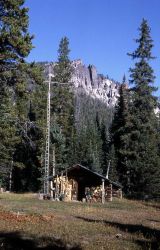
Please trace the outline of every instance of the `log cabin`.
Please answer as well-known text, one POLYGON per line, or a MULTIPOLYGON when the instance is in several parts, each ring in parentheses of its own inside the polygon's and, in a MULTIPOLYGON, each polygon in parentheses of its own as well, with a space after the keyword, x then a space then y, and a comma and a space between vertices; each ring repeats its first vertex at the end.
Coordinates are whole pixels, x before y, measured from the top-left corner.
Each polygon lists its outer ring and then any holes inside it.
POLYGON ((100 174, 89 169, 79 164, 77 164, 73 166, 68 168, 64 171, 63 171, 59 174, 50 178, 51 188, 51 198, 55 200, 72 201, 95 202, 100 202, 105 203, 105 201, 113 201, 111 200, 115 198, 113 197, 122 198, 122 186, 118 183, 114 182, 100 174))

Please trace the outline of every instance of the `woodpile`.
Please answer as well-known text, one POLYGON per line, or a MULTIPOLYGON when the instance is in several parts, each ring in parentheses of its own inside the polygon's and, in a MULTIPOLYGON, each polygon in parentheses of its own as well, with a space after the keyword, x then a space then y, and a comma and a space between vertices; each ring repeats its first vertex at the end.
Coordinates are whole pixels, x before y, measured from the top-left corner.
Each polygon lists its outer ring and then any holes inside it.
POLYGON ((122 190, 120 189, 116 190, 113 190, 112 192, 112 196, 118 198, 122 199, 122 190))
POLYGON ((57 200, 62 200, 66 201, 77 200, 77 185, 76 181, 72 180, 68 180, 68 177, 66 176, 60 175, 62 176, 57 176, 54 178, 53 185, 53 191, 54 189, 53 196, 54 196, 53 198, 57 200))
POLYGON ((108 201, 112 201, 113 190, 112 189, 112 184, 111 184, 105 188, 105 200, 108 201))
MULTIPOLYGON (((87 194, 86 197, 86 201, 89 202, 102 202, 102 186, 97 186, 99 187, 90 187, 92 188, 87 187, 86 190, 87 190, 86 193, 87 194)), ((112 201, 113 199, 113 197, 120 198, 122 198, 122 191, 121 189, 115 190, 113 188, 111 183, 110 185, 105 187, 104 193, 105 201, 112 201)))
MULTIPOLYGON (((77 201, 78 199, 78 183, 73 179, 68 179, 68 177, 63 175, 59 176, 58 175, 54 178, 53 183, 53 199, 57 200, 70 201, 77 201)), ((85 202, 100 202, 104 203, 106 201, 112 201, 113 197, 122 198, 122 190, 120 189, 117 190, 113 189, 112 184, 107 185, 109 186, 104 186, 103 182, 102 185, 94 187, 85 187, 85 190, 84 197, 82 197, 82 201, 85 202)))
POLYGON ((86 201, 87 202, 101 202, 102 200, 102 187, 100 186, 96 187, 90 187, 92 188, 86 187, 85 191, 86 201))

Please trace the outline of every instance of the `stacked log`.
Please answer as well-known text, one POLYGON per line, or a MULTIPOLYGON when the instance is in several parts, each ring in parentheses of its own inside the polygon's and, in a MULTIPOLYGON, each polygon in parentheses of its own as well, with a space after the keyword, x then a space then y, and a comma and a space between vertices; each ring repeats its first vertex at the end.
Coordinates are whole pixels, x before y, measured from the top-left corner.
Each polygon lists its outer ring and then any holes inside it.
POLYGON ((111 184, 105 188, 105 200, 108 201, 112 201, 112 184, 111 184))
POLYGON ((113 192, 113 197, 119 198, 122 199, 122 190, 121 189, 115 190, 113 188, 112 194, 113 192))
MULTIPOLYGON (((73 201, 77 200, 78 190, 78 182, 73 179, 68 179, 68 177, 63 175, 59 176, 57 176, 54 178, 53 185, 54 195, 53 199, 58 200, 70 201, 75 200, 73 201)), ((103 182, 102 185, 101 185, 94 187, 86 187, 85 190, 85 196, 83 199, 83 201, 92 202, 100 202, 104 203, 106 201, 112 201, 113 197, 122 198, 122 190, 120 189, 116 189, 118 190, 113 189, 112 184, 108 184, 110 185, 104 187, 103 182), (102 196, 103 193, 103 198, 102 196)))

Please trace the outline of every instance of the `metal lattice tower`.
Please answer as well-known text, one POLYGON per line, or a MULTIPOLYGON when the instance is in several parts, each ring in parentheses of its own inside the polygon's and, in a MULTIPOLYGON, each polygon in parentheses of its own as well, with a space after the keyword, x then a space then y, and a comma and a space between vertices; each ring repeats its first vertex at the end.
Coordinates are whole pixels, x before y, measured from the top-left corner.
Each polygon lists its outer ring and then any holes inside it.
POLYGON ((44 176, 44 195, 49 195, 50 192, 49 187, 49 172, 50 156, 49 152, 50 150, 50 98, 51 92, 50 94, 51 86, 51 79, 50 66, 49 68, 49 80, 47 81, 48 83, 48 87, 47 104, 47 121, 46 136, 46 140, 45 157, 45 168, 44 173, 45 171, 44 176))
MULTIPOLYGON (((50 184, 49 179, 50 169, 49 165, 50 163, 50 106, 51 88, 51 84, 55 85, 56 86, 60 85, 65 86, 70 86, 73 84, 69 82, 67 83, 51 82, 51 76, 52 78, 51 69, 51 65, 49 65, 49 77, 48 81, 44 81, 48 83, 48 87, 47 104, 47 121, 46 134, 46 138, 45 155, 45 159, 44 176, 44 195, 46 196, 50 196, 50 184)), ((55 149, 53 149, 53 175, 55 175, 55 149)))

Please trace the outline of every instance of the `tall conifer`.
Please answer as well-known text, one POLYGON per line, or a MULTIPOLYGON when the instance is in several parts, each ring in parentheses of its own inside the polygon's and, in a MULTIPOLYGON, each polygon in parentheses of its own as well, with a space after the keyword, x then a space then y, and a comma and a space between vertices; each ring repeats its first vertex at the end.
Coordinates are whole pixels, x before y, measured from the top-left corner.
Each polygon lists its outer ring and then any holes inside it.
POLYGON ((117 171, 119 177, 119 181, 121 182, 124 187, 125 194, 129 192, 128 174, 129 168, 128 164, 129 164, 130 159, 130 153, 129 146, 130 140, 131 120, 129 108, 130 103, 129 92, 125 77, 124 75, 123 80, 123 81, 119 88, 119 96, 117 104, 115 108, 114 118, 112 123, 111 130, 111 148, 114 148, 115 159, 114 160, 116 168, 115 171, 117 171))
POLYGON ((59 125, 60 130, 64 137, 64 148, 61 144, 61 150, 62 150, 63 147, 63 154, 59 154, 58 149, 57 151, 58 147, 56 149, 56 155, 57 161, 62 163, 61 166, 65 167, 66 164, 72 164, 71 159, 73 160, 72 154, 73 152, 72 147, 73 149, 72 144, 74 136, 74 97, 70 84, 72 73, 72 69, 71 62, 69 58, 69 51, 70 53, 69 45, 69 41, 67 37, 63 37, 65 38, 62 38, 59 45, 58 54, 58 60, 55 66, 54 67, 54 76, 53 80, 58 83, 57 84, 56 86, 53 86, 53 92, 51 104, 52 108, 51 107, 52 115, 52 130, 54 130, 54 128, 55 124, 59 125), (62 84, 65 83, 65 85, 62 84))
POLYGON ((31 84, 34 89, 36 84, 42 82, 39 78, 41 78, 34 64, 29 64, 25 62, 25 59, 29 54, 32 48, 32 42, 33 36, 29 34, 28 29, 29 20, 28 15, 28 8, 24 7, 25 0, 0 0, 0 72, 0 96, 1 102, 0 111, 2 118, 0 122, 0 131, 2 140, 1 141, 2 155, 4 156, 0 158, 0 165, 7 169, 11 164, 14 159, 14 166, 22 166, 26 165, 25 158, 21 156, 31 149, 27 146, 32 144, 32 138, 30 138, 28 131, 28 127, 30 127, 30 123, 28 115, 29 109, 29 104, 33 98, 31 86, 31 84))
POLYGON ((149 63, 154 58, 152 55, 153 41, 150 35, 150 28, 148 25, 147 21, 143 19, 141 25, 139 29, 139 38, 135 40, 139 47, 132 53, 128 55, 135 61, 135 67, 130 69, 130 75, 131 79, 130 82, 132 85, 131 92, 132 100, 131 111, 132 128, 130 136, 130 143, 129 147, 131 152, 132 158, 130 169, 130 177, 129 177, 131 185, 131 194, 137 197, 137 198, 144 197, 144 195, 155 195, 160 193, 160 179, 159 156, 157 139, 156 126, 156 118, 154 110, 157 104, 156 98, 152 93, 157 90, 153 85, 155 76, 151 67, 149 63))

